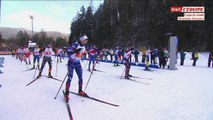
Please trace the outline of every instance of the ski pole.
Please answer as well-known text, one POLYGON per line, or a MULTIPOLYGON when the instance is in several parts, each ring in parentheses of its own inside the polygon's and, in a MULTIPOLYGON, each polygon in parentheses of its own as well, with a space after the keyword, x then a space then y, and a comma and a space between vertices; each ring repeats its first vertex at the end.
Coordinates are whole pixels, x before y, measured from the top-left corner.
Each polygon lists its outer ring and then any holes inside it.
MULTIPOLYGON (((93 68, 89 77, 86 85, 84 91, 85 92, 90 80, 94 70, 93 68)), ((96 62, 95 64, 92 66, 95 66, 96 62)))
POLYGON ((90 80, 93 73, 93 70, 92 70, 87 82, 86 86, 85 87, 84 92, 85 92, 90 80))
MULTIPOLYGON (((99 62, 96 68, 98 71, 98 69, 100 62, 99 62)), ((98 61, 97 60, 97 62, 98 62, 98 61)), ((94 67, 95 69, 95 66, 94 67)))
POLYGON ((124 73, 126 68, 125 67, 120 78, 121 79, 124 73))
POLYGON ((36 71, 37 73, 38 65, 35 69, 35 70, 34 74, 33 79, 35 78, 36 71))
POLYGON ((29 65, 27 62, 27 58, 26 57, 24 58, 27 65, 26 71, 28 69, 29 65))
POLYGON ((86 67, 89 61, 90 60, 88 60, 85 65, 83 69, 83 71, 86 67))
POLYGON ((27 66, 26 71, 28 69, 29 65, 28 63, 27 66))
POLYGON ((68 71, 66 75, 67 76, 65 76, 63 81, 55 97, 53 98, 56 99, 62 87, 65 80, 68 75, 68 71))
POLYGON ((58 61, 57 59, 56 68, 56 75, 55 75, 57 78, 58 66, 58 61))

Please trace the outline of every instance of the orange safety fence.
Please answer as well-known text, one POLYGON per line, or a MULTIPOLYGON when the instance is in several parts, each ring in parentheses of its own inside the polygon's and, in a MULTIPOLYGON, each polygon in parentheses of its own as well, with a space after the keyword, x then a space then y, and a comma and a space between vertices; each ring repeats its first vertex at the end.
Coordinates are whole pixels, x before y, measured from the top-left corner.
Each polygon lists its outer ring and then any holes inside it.
POLYGON ((11 51, 0 51, 0 55, 11 55, 12 54, 11 51))

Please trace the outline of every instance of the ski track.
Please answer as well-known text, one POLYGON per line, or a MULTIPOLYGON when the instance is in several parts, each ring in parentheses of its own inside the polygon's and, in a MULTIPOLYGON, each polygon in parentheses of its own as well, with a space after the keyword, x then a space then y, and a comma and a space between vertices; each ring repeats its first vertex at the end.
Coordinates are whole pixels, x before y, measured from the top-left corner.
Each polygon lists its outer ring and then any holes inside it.
MULTIPOLYGON (((150 84, 148 85, 138 83, 126 80, 120 79, 120 77, 124 69, 124 65, 117 67, 113 67, 113 64, 105 63, 100 63, 96 66, 98 70, 105 71, 103 72, 98 72, 94 71, 86 91, 89 96, 119 105, 119 107, 114 107, 85 98, 70 94, 70 105, 73 117, 74 120, 213 120, 213 96, 212 91, 213 79, 213 68, 207 68, 208 54, 206 53, 201 53, 196 67, 191 66, 192 62, 190 59, 191 54, 187 53, 185 64, 184 66, 179 66, 179 58, 177 66, 178 70, 158 69, 153 69, 155 72, 150 72, 144 71, 144 67, 140 67, 132 66, 130 72, 132 75, 144 78, 152 78, 152 80, 133 78, 135 80, 150 84)), ((54 98, 61 84, 61 82, 42 77, 27 87, 26 84, 33 80, 34 70, 23 72, 23 71, 32 67, 33 66, 26 66, 24 62, 21 63, 17 60, 8 55, 4 55, 5 59, 3 68, 0 68, 4 73, 0 75, 0 83, 2 86, 0 89, 0 120, 69 120, 69 118, 64 100, 62 91, 60 91, 56 100, 54 98)), ((66 68, 67 59, 62 59, 63 63, 58 63, 58 72, 56 77, 56 58, 52 57, 53 61, 52 72, 53 77, 60 78, 58 79, 63 80, 67 72, 67 66, 66 68)), ((84 85, 85 86, 90 74, 86 69, 85 64, 89 61, 83 61, 82 64, 83 71, 84 85)), ((73 78, 70 90, 76 92, 78 89, 78 79, 75 72, 73 78)), ((48 64, 46 64, 42 74, 47 75, 48 68, 48 64)), ((61 88, 64 89, 65 85, 61 88)), ((37 70, 36 77, 38 74, 37 70)))

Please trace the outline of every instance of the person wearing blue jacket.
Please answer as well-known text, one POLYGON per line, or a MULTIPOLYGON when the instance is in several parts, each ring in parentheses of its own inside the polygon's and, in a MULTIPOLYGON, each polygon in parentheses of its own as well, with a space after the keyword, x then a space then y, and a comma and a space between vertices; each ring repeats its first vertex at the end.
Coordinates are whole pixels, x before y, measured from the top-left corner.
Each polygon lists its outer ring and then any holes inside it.
POLYGON ((184 65, 184 63, 186 52, 184 52, 183 49, 180 53, 180 65, 184 65))
POLYGON ((213 66, 213 52, 212 50, 209 54, 208 63, 208 67, 210 67, 211 66, 211 62, 212 62, 212 68, 213 66))
POLYGON ((86 45, 88 41, 88 37, 85 35, 84 35, 80 37, 80 41, 78 42, 76 42, 72 43, 71 47, 68 48, 67 52, 69 60, 68 61, 68 77, 65 88, 65 100, 68 101, 69 99, 69 90, 71 83, 72 77, 73 79, 73 74, 74 70, 76 71, 78 78, 78 93, 83 96, 87 96, 87 95, 82 89, 83 85, 82 68, 80 61, 81 61, 81 56, 82 58, 83 52, 84 54, 86 50, 85 45, 86 45))

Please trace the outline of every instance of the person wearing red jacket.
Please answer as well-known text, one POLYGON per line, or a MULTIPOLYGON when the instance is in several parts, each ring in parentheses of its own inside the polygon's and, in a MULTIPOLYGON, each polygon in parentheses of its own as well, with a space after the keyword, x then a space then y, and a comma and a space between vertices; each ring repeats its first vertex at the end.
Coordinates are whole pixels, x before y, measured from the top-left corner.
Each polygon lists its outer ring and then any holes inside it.
POLYGON ((24 47, 26 48, 23 48, 24 54, 24 60, 26 63, 26 64, 30 63, 28 64, 31 65, 30 56, 30 51, 28 47, 24 47), (27 61, 28 59, 28 63, 27 61))
POLYGON ((128 77, 131 77, 130 73, 129 75, 130 70, 130 66, 131 68, 129 60, 131 55, 132 51, 134 48, 127 48, 124 52, 124 58, 123 59, 125 67, 125 79, 131 79, 128 77))
POLYGON ((91 63, 91 61, 93 65, 92 70, 97 70, 95 68, 95 64, 96 56, 97 58, 98 49, 97 49, 95 44, 93 44, 91 49, 88 50, 89 56, 89 62, 88 67, 88 71, 90 71, 90 67, 91 63))

